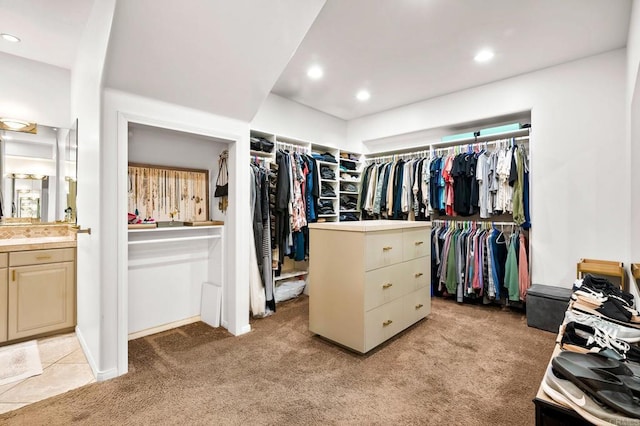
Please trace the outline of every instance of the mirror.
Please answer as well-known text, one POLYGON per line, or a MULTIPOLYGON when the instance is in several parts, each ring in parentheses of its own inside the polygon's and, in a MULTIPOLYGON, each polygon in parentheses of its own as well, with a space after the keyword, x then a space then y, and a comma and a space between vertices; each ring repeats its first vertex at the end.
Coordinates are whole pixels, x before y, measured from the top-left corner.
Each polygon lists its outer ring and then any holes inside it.
POLYGON ((3 224, 29 223, 62 221, 75 223, 76 166, 77 160, 76 123, 71 129, 59 128, 38 125, 37 134, 7 131, 0 131, 0 165, 3 178, 0 211, 3 224))

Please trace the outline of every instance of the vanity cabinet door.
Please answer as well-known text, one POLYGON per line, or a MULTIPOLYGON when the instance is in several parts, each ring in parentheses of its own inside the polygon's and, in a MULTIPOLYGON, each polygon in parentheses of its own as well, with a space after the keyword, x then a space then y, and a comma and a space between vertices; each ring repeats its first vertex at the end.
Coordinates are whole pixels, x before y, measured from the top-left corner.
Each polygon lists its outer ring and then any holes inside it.
POLYGON ((8 285, 7 268, 0 268, 0 343, 8 340, 7 330, 8 310, 8 285))
POLYGON ((75 325, 75 279, 74 262, 63 262, 50 264, 14 267, 9 268, 8 315, 8 338, 12 340, 72 327, 75 325))

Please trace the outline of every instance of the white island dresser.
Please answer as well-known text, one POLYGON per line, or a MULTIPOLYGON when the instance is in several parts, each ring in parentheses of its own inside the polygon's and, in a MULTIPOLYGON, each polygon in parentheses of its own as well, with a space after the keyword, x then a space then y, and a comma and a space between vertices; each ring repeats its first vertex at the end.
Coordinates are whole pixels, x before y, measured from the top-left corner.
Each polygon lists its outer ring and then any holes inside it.
POLYGON ((361 353, 367 352, 428 315, 430 311, 430 222, 420 222, 376 220, 374 221, 316 223, 310 225, 309 282, 309 331, 361 353))

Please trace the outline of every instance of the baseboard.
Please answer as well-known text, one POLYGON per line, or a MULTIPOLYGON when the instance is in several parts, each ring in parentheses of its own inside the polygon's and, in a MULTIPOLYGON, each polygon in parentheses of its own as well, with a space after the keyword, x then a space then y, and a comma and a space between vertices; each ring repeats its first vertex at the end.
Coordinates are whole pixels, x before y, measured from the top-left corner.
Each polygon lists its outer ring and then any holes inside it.
POLYGON ((118 376, 117 368, 113 368, 103 371, 99 370, 96 362, 91 351, 90 351, 83 334, 79 326, 76 326, 75 330, 76 336, 83 351, 94 376, 97 381, 103 381, 108 380, 114 378, 118 376))
POLYGON ((246 324, 245 326, 241 327, 239 332, 236 334, 235 335, 237 336, 248 333, 251 331, 251 327, 250 324, 246 324))
POLYGON ((159 326, 153 327, 135 332, 128 335, 128 340, 131 340, 143 337, 165 331, 185 325, 201 321, 201 316, 197 315, 192 317, 164 324, 159 326))
POLYGON ((250 324, 248 324, 244 326, 240 329, 238 333, 235 333, 231 330, 229 330, 229 326, 228 321, 224 320, 221 321, 221 326, 226 329, 232 334, 235 336, 237 336, 251 332, 251 328, 250 324))

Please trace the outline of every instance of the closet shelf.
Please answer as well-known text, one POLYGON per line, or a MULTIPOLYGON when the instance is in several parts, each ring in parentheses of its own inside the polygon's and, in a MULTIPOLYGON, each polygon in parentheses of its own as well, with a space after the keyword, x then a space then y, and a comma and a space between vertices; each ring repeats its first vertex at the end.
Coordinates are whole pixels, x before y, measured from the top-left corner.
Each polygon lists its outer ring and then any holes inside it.
POLYGON ((360 161, 356 160, 353 160, 345 158, 340 158, 340 161, 344 161, 353 163, 360 164, 360 161))
POLYGON ((321 199, 330 199, 334 200, 339 198, 337 197, 325 197, 322 196, 318 198, 321 199))
POLYGON ((359 210, 340 210, 340 213, 355 213, 359 212, 359 210))
POLYGON ((219 235, 207 235, 203 236, 180 237, 174 238, 164 238, 145 240, 129 241, 128 244, 131 245, 150 244, 172 242, 188 241, 203 240, 215 239, 219 239, 222 237, 219 235))
POLYGON ((282 272, 280 276, 273 277, 275 281, 279 281, 291 278, 298 276, 304 276, 308 275, 308 271, 304 270, 295 270, 293 271, 288 271, 283 273, 282 272))
POLYGON ((360 194, 356 191, 340 191, 341 194, 356 194, 354 195, 360 194))
POLYGON ((332 214, 322 214, 316 215, 319 217, 336 217, 339 215, 336 213, 332 214))
POLYGON ((361 172, 356 170, 348 170, 340 169, 341 174, 343 172, 353 174, 359 174, 357 175, 361 174, 361 172))
POLYGON ((316 162, 321 165, 338 166, 338 163, 331 162, 322 160, 317 160, 316 158, 316 162))
POLYGON ((197 230, 210 229, 222 229, 225 227, 221 225, 211 225, 209 226, 184 226, 152 228, 144 229, 129 229, 128 232, 131 233, 152 233, 172 231, 184 232, 197 230))
POLYGON ((250 155, 253 157, 259 157, 268 158, 273 157, 273 153, 263 152, 265 151, 250 150, 250 155))
POLYGON ((326 179, 320 178, 320 181, 325 182, 330 182, 334 183, 338 181, 336 180, 326 179))

